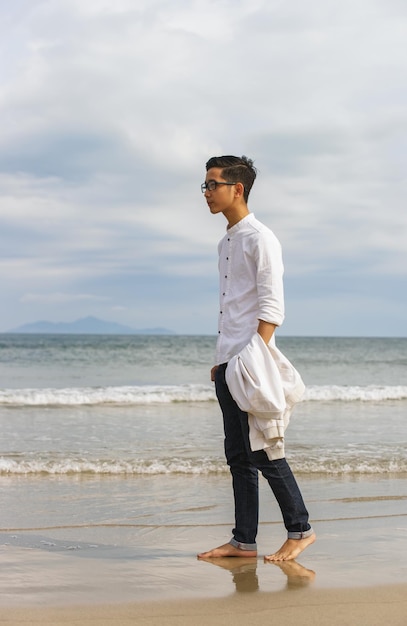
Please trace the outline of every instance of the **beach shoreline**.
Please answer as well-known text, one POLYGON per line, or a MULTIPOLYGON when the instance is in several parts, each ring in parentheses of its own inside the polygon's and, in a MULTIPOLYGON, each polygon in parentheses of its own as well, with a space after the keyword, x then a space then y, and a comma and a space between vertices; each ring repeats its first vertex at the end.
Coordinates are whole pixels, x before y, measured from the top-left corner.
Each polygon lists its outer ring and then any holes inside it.
POLYGON ((404 626, 407 613, 407 569, 403 557, 407 548, 407 516, 400 505, 392 514, 349 519, 328 520, 314 522, 318 541, 299 556, 298 561, 276 564, 263 562, 263 556, 284 540, 284 532, 280 524, 261 524, 259 531, 259 557, 252 559, 216 559, 201 561, 195 556, 199 551, 225 538, 230 530, 226 524, 170 526, 138 528, 102 528, 96 538, 96 528, 61 528, 46 531, 30 530, 2 533, 0 539, 0 586, 1 590, 0 613, 2 626, 27 626, 39 623, 52 626, 90 625, 107 626, 132 624, 178 626, 212 624, 240 626, 252 618, 260 626, 275 618, 283 625, 373 626, 388 622, 395 626, 404 626), (123 541, 107 543, 109 537, 117 540, 119 531, 123 541), (90 536, 98 540, 98 544, 90 543, 90 536))
POLYGON ((230 474, 224 460, 222 424, 218 404, 208 397, 208 365, 212 358, 212 347, 205 338, 150 338, 147 343, 141 338, 52 338, 10 338, 3 367, 3 403, 1 413, 0 495, 2 504, 0 532, 0 621, 2 626, 53 625, 144 626, 217 624, 238 626, 255 618, 258 626, 277 619, 281 625, 365 626, 405 626, 407 571, 407 469, 403 434, 407 402, 405 390, 405 342, 295 339, 286 342, 287 350, 311 383, 312 399, 303 403, 293 417, 287 436, 287 457, 299 483, 318 539, 292 564, 264 563, 263 556, 277 550, 286 539, 280 511, 266 481, 260 480, 260 516, 257 559, 252 562, 201 562, 197 554, 229 541, 234 522, 230 474))

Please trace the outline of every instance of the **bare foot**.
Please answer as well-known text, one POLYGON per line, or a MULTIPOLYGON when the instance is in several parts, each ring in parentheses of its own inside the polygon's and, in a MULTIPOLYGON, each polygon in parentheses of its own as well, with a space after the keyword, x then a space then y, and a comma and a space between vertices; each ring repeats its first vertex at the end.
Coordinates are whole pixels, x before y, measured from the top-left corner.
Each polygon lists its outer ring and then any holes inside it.
POLYGON ((229 543, 223 545, 211 550, 197 555, 198 559, 216 558, 225 557, 242 557, 246 558, 251 557, 257 557, 257 550, 243 550, 235 547, 229 543))
POLYGON ((315 533, 302 539, 287 539, 281 548, 275 553, 264 557, 264 561, 286 561, 295 559, 302 551, 310 545, 313 544, 316 539, 315 533))

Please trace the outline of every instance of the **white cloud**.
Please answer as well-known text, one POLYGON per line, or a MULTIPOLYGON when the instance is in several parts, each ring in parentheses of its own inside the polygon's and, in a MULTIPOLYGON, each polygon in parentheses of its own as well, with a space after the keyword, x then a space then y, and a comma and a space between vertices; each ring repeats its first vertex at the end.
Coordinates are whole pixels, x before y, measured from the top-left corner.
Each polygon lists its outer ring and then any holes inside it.
MULTIPOLYGON (((352 330, 352 317, 338 316, 344 299, 337 273, 351 286, 368 277, 369 293, 356 304, 370 311, 374 281, 391 283, 399 294, 405 281, 407 112, 406 9, 400 0, 318 0, 313 3, 256 0, 224 1, 149 0, 87 1, 16 0, 0 8, 0 114, 3 122, 0 140, 0 218, 2 222, 0 271, 6 305, 1 308, 0 329, 48 311, 56 319, 68 310, 62 296, 67 298, 73 317, 115 309, 123 322, 143 328, 146 319, 162 326, 172 321, 176 330, 213 330, 216 323, 216 244, 226 227, 223 218, 210 216, 199 190, 207 157, 221 153, 247 153, 261 170, 250 201, 251 209, 277 233, 284 246, 288 299, 295 301, 290 285, 305 284, 302 310, 336 334, 339 325, 352 330)), ((385 318, 397 319, 397 332, 406 334, 399 312, 406 304, 388 292, 373 304, 385 318)), ((298 319, 293 332, 304 333, 308 320, 298 319)))

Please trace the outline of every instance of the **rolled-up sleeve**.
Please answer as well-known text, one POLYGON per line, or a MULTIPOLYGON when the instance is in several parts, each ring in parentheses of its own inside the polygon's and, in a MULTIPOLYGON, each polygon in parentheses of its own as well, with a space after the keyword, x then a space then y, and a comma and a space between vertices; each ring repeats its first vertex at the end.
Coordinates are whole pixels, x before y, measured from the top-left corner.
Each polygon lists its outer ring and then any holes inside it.
POLYGON ((257 272, 258 318, 264 321, 280 326, 284 320, 284 297, 283 276, 284 270, 281 246, 278 240, 271 231, 263 231, 258 240, 254 255, 256 260, 257 272))

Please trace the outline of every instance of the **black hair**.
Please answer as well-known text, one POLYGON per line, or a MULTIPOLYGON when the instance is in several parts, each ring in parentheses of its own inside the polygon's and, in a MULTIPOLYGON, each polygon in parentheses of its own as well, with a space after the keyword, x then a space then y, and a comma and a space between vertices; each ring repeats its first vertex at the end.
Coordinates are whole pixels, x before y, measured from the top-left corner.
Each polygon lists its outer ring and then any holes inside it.
POLYGON ((239 182, 243 184, 244 188, 244 198, 247 203, 249 194, 257 175, 257 169, 253 166, 253 161, 245 156, 240 157, 230 156, 226 156, 214 157, 210 158, 206 164, 206 169, 207 171, 212 168, 222 168, 222 178, 229 182, 239 182))

